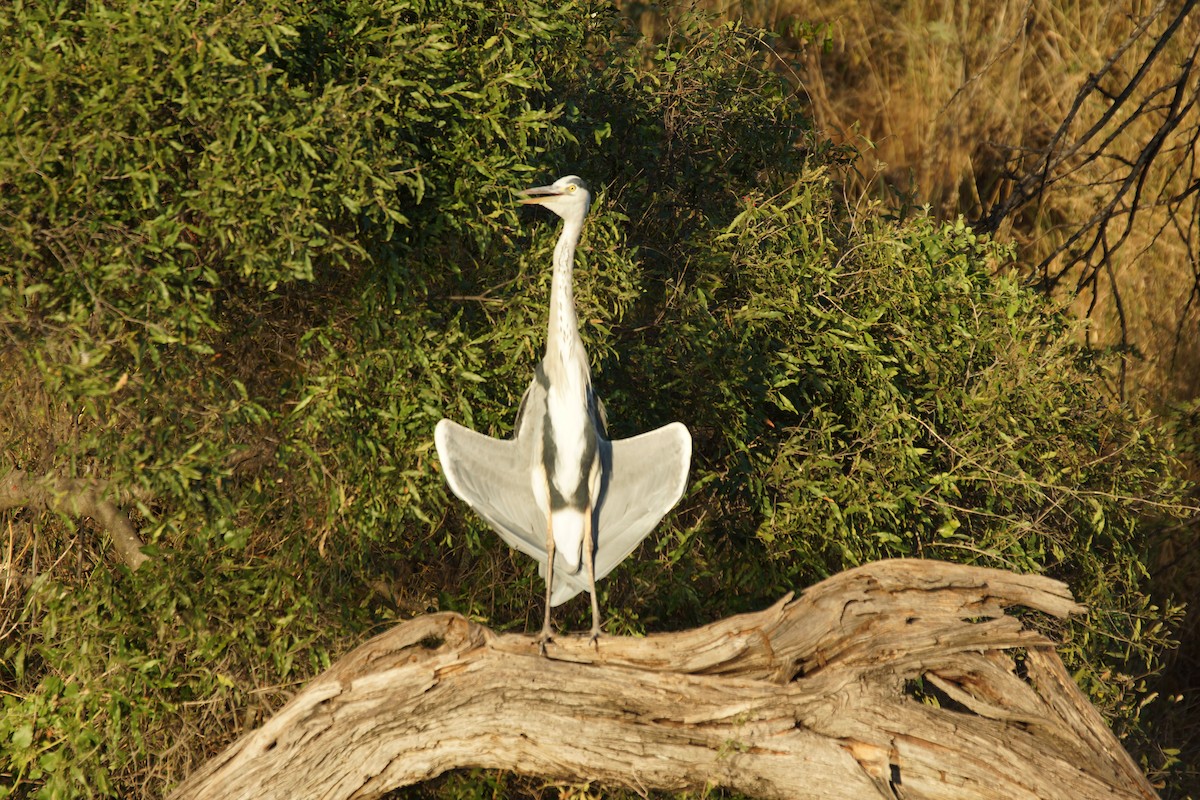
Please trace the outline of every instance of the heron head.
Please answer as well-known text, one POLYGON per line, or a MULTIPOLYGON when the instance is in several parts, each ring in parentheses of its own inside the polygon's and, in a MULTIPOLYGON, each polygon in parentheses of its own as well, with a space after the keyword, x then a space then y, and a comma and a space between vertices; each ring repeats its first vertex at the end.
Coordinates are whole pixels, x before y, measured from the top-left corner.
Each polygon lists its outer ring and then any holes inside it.
POLYGON ((564 219, 575 218, 581 219, 587 212, 590 203, 591 195, 584 181, 577 176, 571 175, 559 179, 550 185, 532 188, 520 192, 522 204, 536 204, 544 206, 564 219))

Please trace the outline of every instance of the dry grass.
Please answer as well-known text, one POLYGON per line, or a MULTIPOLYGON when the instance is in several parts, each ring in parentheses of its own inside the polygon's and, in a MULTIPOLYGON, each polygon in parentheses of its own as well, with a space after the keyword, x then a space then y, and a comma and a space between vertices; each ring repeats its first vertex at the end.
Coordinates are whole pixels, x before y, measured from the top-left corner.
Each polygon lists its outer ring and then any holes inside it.
MULTIPOLYGON (((862 152, 857 179, 859 191, 881 191, 889 186, 942 216, 978 219, 1012 192, 1015 176, 1029 171, 1072 111, 1077 94, 1092 74, 1102 74, 1098 89, 1079 106, 1061 144, 1075 142, 1110 107, 1110 99, 1132 78, 1175 13, 1165 2, 1138 0, 1063 3, 1056 0, 998 0, 991 2, 848 0, 777 0, 736 3, 715 1, 703 4, 723 15, 777 31, 794 31, 796 21, 814 22, 829 37, 830 49, 783 34, 777 50, 810 100, 817 125, 835 140, 850 142, 862 152), (1148 19, 1150 24, 1104 72, 1106 63, 1148 19)), ((1113 198, 1119 181, 1165 120, 1167 94, 1154 94, 1169 83, 1200 39, 1200 14, 1190 15, 1123 108, 1083 149, 1051 171, 1056 180, 1037 200, 1003 219, 997 234, 1019 244, 1022 264, 1053 274, 1065 270, 1056 283, 1061 298, 1090 320, 1092 344, 1120 348, 1125 357, 1114 388, 1157 404, 1200 395, 1200 271, 1195 199, 1184 197, 1198 177, 1200 111, 1192 107, 1164 141, 1137 198, 1138 213, 1126 236, 1120 238, 1131 195, 1115 209, 1119 219, 1109 241, 1121 238, 1119 248, 1080 267, 1058 251, 1075 231, 1113 198), (1092 150, 1111 135, 1112 139, 1092 158, 1092 150), (1148 106, 1135 116, 1131 109, 1144 100, 1148 106)), ((626 4, 648 34, 662 29, 666 22, 649 7, 626 4)), ((1200 93, 1200 79, 1189 77, 1184 93, 1200 93)))
MULTIPOLYGON (((1060 155, 1078 142, 1080 148, 1052 165, 1046 190, 999 221, 995 235, 1017 243, 1020 262, 1034 279, 1051 277, 1055 294, 1078 315, 1089 318, 1089 343, 1121 354, 1112 382, 1114 393, 1166 410, 1200 402, 1200 110, 1200 79, 1184 66, 1200 52, 1200 10, 1188 13, 1139 81, 1139 70, 1185 4, 1162 1, 945 0, 697 0, 700 7, 782 34, 776 45, 780 68, 808 96, 817 126, 834 140, 852 143, 861 154, 850 190, 865 193, 896 192, 897 202, 929 204, 936 215, 977 220, 1011 196, 1021 176, 1035 170, 1052 142, 1060 155), (1106 231, 1085 224, 1112 203, 1112 216, 1106 231), (1139 181, 1123 186, 1140 158, 1152 156, 1139 181), (1129 99, 1105 122, 1117 96, 1133 82, 1129 99), (816 23, 816 31, 798 26, 796 22, 816 23), (1096 75, 1095 91, 1081 93, 1096 75)), ((1160 688, 1166 699, 1157 705, 1163 741, 1181 745, 1183 762, 1166 797, 1200 796, 1200 643, 1200 614, 1194 609, 1180 635, 1184 642, 1160 688)), ((1200 606, 1199 519, 1165 531, 1155 577, 1161 591, 1200 606)), ((646 35, 660 34, 682 7, 624 4, 646 35)), ((1195 452, 1200 434, 1185 428, 1180 414, 1180 445, 1195 452)))
MULTIPOLYGON (((1121 46, 1134 39, 1098 84, 1111 97, 1127 86, 1174 15, 1172 11, 1144 1, 1063 3, 1044 0, 885 2, 793 0, 755 8, 759 23, 781 29, 787 15, 828 25, 833 50, 809 47, 802 53, 800 74, 820 128, 861 148, 860 190, 875 181, 900 187, 944 216, 980 217, 1013 190, 1013 177, 1031 169, 1073 110, 1081 88, 1121 46), (1140 23, 1157 11, 1144 36, 1133 38, 1140 23)), ((1116 348, 1124 355, 1114 375, 1114 390, 1162 408, 1200 396, 1200 246, 1195 189, 1200 111, 1186 108, 1145 175, 1139 199, 1129 196, 1115 207, 1118 213, 1137 205, 1136 218, 1117 218, 1105 243, 1120 246, 1073 265, 1062 250, 1071 235, 1116 197, 1121 182, 1171 113, 1169 85, 1200 40, 1200 14, 1191 14, 1147 73, 1128 104, 1075 157, 1065 160, 1055 172, 1060 178, 1042 197, 1005 219, 997 234, 1018 243, 1021 262, 1033 272, 1040 263, 1044 274, 1063 273, 1055 291, 1078 314, 1089 318, 1091 344, 1116 348), (1145 101, 1141 115, 1130 111, 1145 101)), ((1173 776, 1169 797, 1200 791, 1200 671, 1195 667, 1200 617, 1194 609, 1180 634, 1184 642, 1161 688, 1170 697, 1155 710, 1165 745, 1181 746, 1184 767, 1173 776)), ((1161 591, 1200 604, 1200 573, 1179 566, 1195 563, 1196 520, 1165 535, 1158 578, 1161 591)), ((1062 141, 1077 141, 1111 107, 1108 98, 1095 93, 1084 99, 1062 141)), ((1198 90, 1194 74, 1185 82, 1183 103, 1192 102, 1198 90)), ((1095 234, 1078 240, 1085 247, 1095 234)))

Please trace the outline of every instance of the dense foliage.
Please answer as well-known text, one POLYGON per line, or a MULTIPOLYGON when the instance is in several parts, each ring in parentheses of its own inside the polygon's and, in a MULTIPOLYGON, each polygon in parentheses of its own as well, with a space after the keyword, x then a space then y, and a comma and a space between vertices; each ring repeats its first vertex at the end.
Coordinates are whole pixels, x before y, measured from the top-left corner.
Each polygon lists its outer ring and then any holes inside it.
MULTIPOLYGON (((768 603, 827 574, 873 559, 913 554, 1049 573, 1067 580, 1094 614, 1059 634, 1078 678, 1115 723, 1136 731, 1146 674, 1156 667, 1173 619, 1147 596, 1141 518, 1172 511, 1181 490, 1155 428, 1109 400, 1063 318, 1003 274, 1009 254, 963 228, 849 205, 837 187, 842 154, 813 135, 794 96, 763 67, 764 47, 753 31, 687 21, 658 46, 642 42, 606 7, 400 1, 62 3, 39 0, 0 9, 0 320, 3 333, 0 470, 98 479, 129 507, 154 559, 134 574, 119 565, 91 524, 28 511, 7 519, 8 569, 33 581, 5 584, 0 604, 0 796, 157 796, 356 642, 395 619, 450 608, 509 630, 535 626, 541 589, 533 565, 510 551, 445 491, 432 449, 431 428, 442 415, 503 436, 541 350, 555 220, 515 209, 511 190, 577 172, 597 187, 575 279, 583 333, 616 436, 682 419, 696 437, 692 486, 678 510, 600 590, 611 633, 678 628, 768 603)), ((577 627, 586 617, 580 601, 561 620, 577 627)), ((442 788, 470 794, 473 779, 458 777, 442 788)))

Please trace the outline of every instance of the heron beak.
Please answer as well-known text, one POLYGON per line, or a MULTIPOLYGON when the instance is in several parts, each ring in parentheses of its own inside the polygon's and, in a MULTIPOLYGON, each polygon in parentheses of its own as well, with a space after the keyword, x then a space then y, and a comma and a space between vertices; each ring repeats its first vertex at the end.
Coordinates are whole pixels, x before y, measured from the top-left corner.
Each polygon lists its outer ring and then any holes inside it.
POLYGON ((549 185, 547 186, 536 187, 518 192, 521 204, 539 204, 556 197, 561 196, 562 192, 553 186, 549 185))

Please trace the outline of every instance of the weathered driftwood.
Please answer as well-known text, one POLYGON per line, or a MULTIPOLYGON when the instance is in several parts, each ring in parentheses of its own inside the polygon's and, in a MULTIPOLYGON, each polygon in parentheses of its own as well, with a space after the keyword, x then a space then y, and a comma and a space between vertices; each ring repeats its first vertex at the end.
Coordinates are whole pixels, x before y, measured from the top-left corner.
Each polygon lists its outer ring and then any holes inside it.
POLYGON ((594 650, 583 637, 560 637, 542 658, 532 635, 500 635, 449 612, 408 621, 358 647, 297 695, 266 724, 238 741, 175 789, 172 800, 371 797, 462 767, 509 770, 567 782, 674 791, 724 785, 754 796, 777 798, 987 798, 1154 798, 1155 792, 1065 671, 1050 642, 1004 611, 1018 605, 1058 617, 1082 612, 1063 584, 1047 578, 929 561, 895 560, 849 570, 760 612, 729 618, 695 630, 637 638, 603 637, 594 650), (941 707, 913 698, 914 683, 943 700, 941 707))

